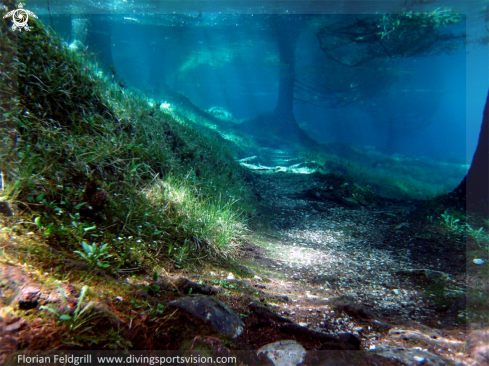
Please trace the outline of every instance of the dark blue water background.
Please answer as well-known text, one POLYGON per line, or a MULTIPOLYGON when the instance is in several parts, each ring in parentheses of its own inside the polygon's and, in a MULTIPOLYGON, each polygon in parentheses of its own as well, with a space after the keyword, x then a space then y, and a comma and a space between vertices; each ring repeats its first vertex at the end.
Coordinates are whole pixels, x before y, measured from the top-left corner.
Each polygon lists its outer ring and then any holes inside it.
MULTIPOLYGON (((46 23, 50 24, 69 42, 73 41, 71 22, 73 18, 102 17, 111 36, 111 49, 102 51, 111 54, 118 77, 128 86, 135 87, 158 99, 158 82, 153 66, 157 63, 171 88, 182 93, 203 110, 218 106, 227 110, 237 119, 252 118, 275 107, 277 97, 279 63, 277 45, 266 31, 266 19, 276 14, 294 14, 298 17, 311 15, 340 17, 344 14, 379 14, 398 11, 403 2, 314 1, 302 2, 284 1, 204 2, 150 1, 84 2, 76 1, 50 2, 51 22, 45 1, 33 1, 28 4, 46 23)), ((425 90, 426 98, 430 99, 430 90, 442 91, 442 96, 425 127, 404 135, 396 144, 394 153, 427 157, 435 160, 469 164, 477 143, 483 107, 489 84, 487 45, 482 46, 473 41, 486 33, 482 22, 484 3, 476 1, 446 2, 430 4, 427 9, 446 6, 459 10, 467 19, 458 25, 459 30, 467 31, 469 41, 451 55, 411 58, 391 61, 412 73, 407 88, 411 90, 425 90)), ((344 142, 362 146, 372 146, 382 149, 386 146, 387 133, 372 122, 372 116, 356 104, 340 108, 327 108, 297 103, 294 108, 297 121, 308 133, 320 142, 344 142)), ((296 55, 296 61, 298 68, 320 51, 313 33, 306 29, 300 35, 296 55)), ((398 101, 400 110, 403 102, 398 101)))

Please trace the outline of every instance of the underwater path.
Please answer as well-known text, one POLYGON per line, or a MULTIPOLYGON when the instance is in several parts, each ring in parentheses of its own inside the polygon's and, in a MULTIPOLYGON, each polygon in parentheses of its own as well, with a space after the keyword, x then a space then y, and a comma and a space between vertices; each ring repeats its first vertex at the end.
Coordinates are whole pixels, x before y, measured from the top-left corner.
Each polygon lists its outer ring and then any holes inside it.
MULTIPOLYGON (((459 311, 464 308, 465 274, 465 255, 463 247, 457 248, 439 245, 431 233, 433 228, 420 225, 417 216, 422 214, 419 208, 419 202, 388 199, 363 191, 345 176, 331 174, 296 174, 285 172, 281 169, 253 169, 250 183, 260 203, 260 208, 251 222, 254 233, 245 248, 244 264, 256 269, 266 278, 254 285, 264 297, 277 299, 272 305, 278 314, 310 329, 333 335, 348 332, 362 339, 362 348, 383 350, 390 352, 400 347, 411 348, 409 341, 424 339, 439 340, 427 343, 425 350, 453 359, 459 350, 466 332, 460 324, 459 311)), ((280 156, 281 162, 287 159, 280 156)))

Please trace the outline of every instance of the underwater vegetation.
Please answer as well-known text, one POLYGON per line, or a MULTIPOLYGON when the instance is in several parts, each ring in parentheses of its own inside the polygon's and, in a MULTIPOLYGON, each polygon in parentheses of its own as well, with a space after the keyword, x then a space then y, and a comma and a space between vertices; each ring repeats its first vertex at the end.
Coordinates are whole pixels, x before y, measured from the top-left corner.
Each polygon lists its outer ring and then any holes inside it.
MULTIPOLYGON (((180 263, 189 258, 219 258, 233 255, 239 238, 245 229, 244 216, 235 201, 247 197, 243 171, 233 159, 232 154, 216 137, 192 130, 164 109, 152 108, 144 96, 122 90, 103 75, 84 50, 76 52, 66 47, 39 23, 33 21, 32 32, 18 34, 6 31, 7 25, 2 21, 2 47, 11 51, 3 53, 2 68, 2 112, 3 116, 1 158, 2 186, 2 205, 19 212, 25 222, 55 248, 74 253, 93 245, 102 245, 109 254, 111 268, 151 267, 162 258, 180 263)), ((12 233, 25 230, 18 226, 12 233)))

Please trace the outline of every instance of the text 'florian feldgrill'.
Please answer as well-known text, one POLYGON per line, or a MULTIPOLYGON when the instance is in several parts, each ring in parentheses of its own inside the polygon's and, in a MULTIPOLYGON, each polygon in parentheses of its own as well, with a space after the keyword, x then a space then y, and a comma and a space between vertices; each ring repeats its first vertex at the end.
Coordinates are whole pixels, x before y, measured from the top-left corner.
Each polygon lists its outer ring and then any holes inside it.
POLYGON ((34 356, 18 355, 17 360, 18 364, 49 364, 53 363, 66 364, 71 364, 76 366, 82 364, 90 364, 93 357, 89 354, 82 356, 75 356, 68 354, 70 355, 64 355, 42 356, 34 356))

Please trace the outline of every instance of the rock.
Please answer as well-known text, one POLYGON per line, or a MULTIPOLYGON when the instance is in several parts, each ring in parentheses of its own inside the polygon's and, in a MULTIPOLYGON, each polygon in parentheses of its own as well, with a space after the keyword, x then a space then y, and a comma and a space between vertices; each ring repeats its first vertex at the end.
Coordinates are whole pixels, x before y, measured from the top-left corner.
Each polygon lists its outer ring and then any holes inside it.
POLYGON ((486 329, 475 330, 469 333, 469 335, 467 336, 465 349, 470 358, 474 360, 476 365, 489 365, 489 328, 484 328, 486 329))
POLYGON ((227 277, 226 279, 229 281, 234 281, 236 279, 233 273, 230 272, 227 277))
POLYGON ((293 340, 284 340, 268 344, 262 347, 257 351, 257 355, 263 354, 271 360, 275 366, 293 366, 301 364, 303 362, 306 355, 306 351, 303 346, 293 340))
POLYGON ((421 365, 426 366, 452 366, 457 364, 450 360, 432 353, 415 349, 408 349, 396 347, 384 346, 377 346, 375 349, 369 351, 381 357, 399 361, 408 366, 417 366, 421 365))
POLYGON ((262 278, 256 275, 252 278, 255 280, 259 281, 263 281, 262 278))
POLYGON ((181 277, 176 279, 173 283, 178 289, 187 294, 191 289, 193 294, 214 295, 219 293, 224 290, 220 287, 216 287, 208 285, 203 284, 199 284, 188 279, 184 277, 181 277))
POLYGON ((23 288, 22 288, 19 294, 16 299, 18 303, 19 309, 26 310, 36 308, 39 304, 39 300, 42 293, 40 288, 32 286, 28 286, 23 288))
POLYGON ((350 333, 341 333, 335 336, 312 330, 294 323, 290 323, 288 324, 281 324, 278 328, 284 333, 293 334, 296 339, 299 338, 305 340, 313 340, 320 341, 324 344, 318 349, 323 350, 361 350, 361 342, 359 338, 350 333))
POLYGON ((244 324, 240 319, 227 305, 220 301, 211 297, 199 295, 191 295, 171 302, 167 305, 171 307, 178 308, 189 313, 198 319, 213 326, 219 334, 231 336, 233 338, 237 337, 243 332, 244 324))

